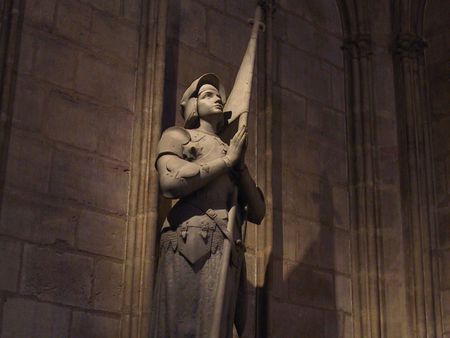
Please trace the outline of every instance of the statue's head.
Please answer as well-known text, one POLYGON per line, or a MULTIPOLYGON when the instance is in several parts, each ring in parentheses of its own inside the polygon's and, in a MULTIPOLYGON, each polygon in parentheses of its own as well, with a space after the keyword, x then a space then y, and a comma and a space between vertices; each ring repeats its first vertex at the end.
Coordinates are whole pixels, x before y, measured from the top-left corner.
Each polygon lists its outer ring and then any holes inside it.
POLYGON ((181 113, 185 121, 185 128, 194 128, 198 125, 199 119, 209 114, 223 114, 223 106, 226 100, 226 94, 224 88, 220 82, 219 78, 214 74, 208 73, 201 76, 192 83, 183 94, 180 105, 181 105, 181 113))

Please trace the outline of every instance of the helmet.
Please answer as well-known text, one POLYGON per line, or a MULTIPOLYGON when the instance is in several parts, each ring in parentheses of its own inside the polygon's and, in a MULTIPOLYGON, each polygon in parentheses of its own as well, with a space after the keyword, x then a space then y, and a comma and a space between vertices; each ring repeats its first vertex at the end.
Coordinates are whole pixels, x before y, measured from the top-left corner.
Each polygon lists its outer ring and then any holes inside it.
POLYGON ((218 90, 222 100, 224 104, 226 100, 226 95, 225 90, 219 79, 215 74, 211 73, 206 73, 201 76, 197 79, 193 81, 183 94, 180 104, 181 108, 181 114, 185 122, 185 128, 193 128, 198 121, 197 102, 197 97, 199 89, 204 85, 207 84, 213 85, 218 90))

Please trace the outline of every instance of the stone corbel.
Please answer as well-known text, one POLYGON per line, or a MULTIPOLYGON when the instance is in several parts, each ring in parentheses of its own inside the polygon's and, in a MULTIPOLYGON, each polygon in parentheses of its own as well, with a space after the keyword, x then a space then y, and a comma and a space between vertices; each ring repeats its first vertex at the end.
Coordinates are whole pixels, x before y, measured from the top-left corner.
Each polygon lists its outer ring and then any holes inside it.
POLYGON ((394 45, 394 53, 403 56, 412 58, 423 55, 424 51, 428 44, 420 37, 412 34, 406 33, 399 33, 396 38, 394 45))

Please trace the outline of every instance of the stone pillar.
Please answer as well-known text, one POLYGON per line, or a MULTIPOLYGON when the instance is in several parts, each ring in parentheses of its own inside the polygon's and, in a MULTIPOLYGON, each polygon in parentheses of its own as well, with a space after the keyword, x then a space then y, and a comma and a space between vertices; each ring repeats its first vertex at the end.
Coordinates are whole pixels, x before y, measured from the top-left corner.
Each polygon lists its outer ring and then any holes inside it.
POLYGON ((352 242, 352 262, 353 270, 352 274, 354 317, 354 337, 376 338, 382 337, 381 328, 381 323, 383 319, 381 290, 382 286, 381 256, 380 252, 381 240, 379 236, 380 219, 379 199, 377 186, 378 182, 376 141, 375 136, 375 115, 373 97, 372 66, 372 42, 369 34, 360 34, 346 41, 344 45, 347 80, 346 87, 347 93, 348 129, 350 181, 350 199, 352 242))
POLYGON ((420 37, 409 33, 399 33, 396 38, 394 55, 396 75, 397 106, 399 127, 402 208, 405 247, 408 253, 406 257, 406 277, 408 293, 408 301, 409 319, 414 337, 441 337, 439 326, 436 316, 439 302, 435 302, 433 289, 438 290, 437 266, 433 265, 432 254, 433 250, 437 248, 433 207, 434 202, 432 157, 430 135, 430 116, 424 65, 424 49, 426 45, 420 37))
POLYGON ((158 179, 154 165, 157 145, 161 132, 166 44, 167 0, 158 1, 143 1, 142 18, 144 28, 140 37, 140 45, 137 83, 136 114, 133 134, 131 179, 127 229, 125 267, 124 296, 121 323, 121 337, 125 338, 132 337, 141 338, 148 337, 155 265, 155 249, 157 234, 158 204, 158 179))

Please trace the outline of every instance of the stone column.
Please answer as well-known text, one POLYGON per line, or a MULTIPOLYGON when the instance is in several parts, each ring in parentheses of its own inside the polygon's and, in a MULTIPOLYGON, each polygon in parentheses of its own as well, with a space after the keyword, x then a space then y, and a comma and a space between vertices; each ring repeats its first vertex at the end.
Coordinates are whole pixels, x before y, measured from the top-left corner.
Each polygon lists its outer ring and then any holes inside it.
POLYGON ((376 338, 382 337, 383 307, 383 299, 381 295, 382 281, 381 248, 378 185, 378 171, 377 166, 378 158, 375 132, 376 120, 373 97, 372 62, 372 43, 370 34, 359 34, 344 42, 346 75, 347 109, 349 115, 348 128, 350 195, 350 199, 352 242, 352 275, 354 318, 354 337, 376 338))
POLYGON ((143 1, 142 33, 140 39, 139 63, 136 102, 136 115, 133 134, 131 183, 128 213, 124 291, 121 326, 121 337, 143 338, 148 336, 155 264, 155 249, 157 234, 158 206, 158 179, 154 165, 157 144, 161 133, 166 44, 167 1, 163 0, 153 1, 143 1))
POLYGON ((399 33, 396 37, 394 55, 396 75, 397 105, 399 128, 402 209, 404 227, 404 236, 405 246, 409 253, 406 257, 406 267, 410 324, 413 328, 414 337, 441 337, 441 331, 436 316, 439 312, 433 289, 438 290, 437 268, 432 259, 432 252, 437 247, 435 229, 435 218, 433 210, 433 178, 432 157, 430 135, 430 111, 427 93, 427 86, 425 77, 424 52, 426 45, 420 37, 409 33, 399 33))

